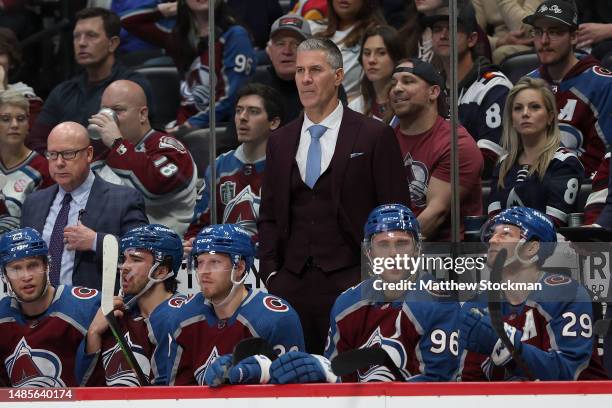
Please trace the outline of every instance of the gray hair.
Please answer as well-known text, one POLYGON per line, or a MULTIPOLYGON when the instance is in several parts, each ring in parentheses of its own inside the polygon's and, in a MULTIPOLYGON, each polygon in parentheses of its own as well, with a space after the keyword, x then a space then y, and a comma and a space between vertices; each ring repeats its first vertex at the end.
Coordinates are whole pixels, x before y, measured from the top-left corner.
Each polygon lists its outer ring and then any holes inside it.
POLYGON ((327 61, 334 71, 343 67, 343 61, 341 52, 334 42, 326 38, 310 38, 301 42, 297 49, 297 52, 310 51, 321 51, 325 52, 327 61))

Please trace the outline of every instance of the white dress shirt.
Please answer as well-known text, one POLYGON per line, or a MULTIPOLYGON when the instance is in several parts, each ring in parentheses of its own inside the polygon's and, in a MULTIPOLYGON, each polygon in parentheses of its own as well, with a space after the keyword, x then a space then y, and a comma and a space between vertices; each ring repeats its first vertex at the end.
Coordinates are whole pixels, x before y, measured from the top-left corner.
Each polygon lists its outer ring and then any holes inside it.
MULTIPOLYGON (((78 220, 79 211, 85 209, 91 189, 95 179, 94 174, 90 171, 88 177, 81 185, 71 192, 72 199, 68 216, 67 226, 76 225, 78 220)), ((43 230, 43 240, 49 245, 52 232, 66 192, 61 186, 58 186, 58 191, 48 213, 43 230)), ((62 255, 59 285, 63 284, 72 285, 72 279, 75 257, 75 251, 64 248, 62 255)), ((95 251, 96 243, 94 239, 93 248, 95 251)))
MULTIPOLYGON (((343 108, 342 103, 338 102, 338 105, 334 111, 320 122, 318 124, 328 128, 319 140, 321 145, 321 168, 319 174, 323 174, 330 164, 334 153, 343 114, 343 108)), ((306 114, 304 114, 304 120, 301 130, 300 139, 296 155, 296 159, 298 167, 302 180, 305 181, 307 157, 311 141, 311 136, 308 130, 309 127, 316 124, 310 120, 306 114)))

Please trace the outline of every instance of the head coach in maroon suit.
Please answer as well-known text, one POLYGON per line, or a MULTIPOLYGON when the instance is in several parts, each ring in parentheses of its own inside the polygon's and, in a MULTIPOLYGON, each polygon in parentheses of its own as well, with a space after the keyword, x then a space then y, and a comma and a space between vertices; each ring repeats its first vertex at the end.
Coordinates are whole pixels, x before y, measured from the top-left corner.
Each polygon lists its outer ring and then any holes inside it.
POLYGON ((307 351, 321 354, 329 326, 329 313, 335 299, 344 290, 358 283, 360 278, 360 245, 363 235, 363 226, 370 211, 380 204, 393 203, 409 204, 409 195, 400 150, 391 128, 381 122, 368 118, 345 107, 338 101, 337 92, 344 76, 341 52, 334 43, 326 39, 313 38, 302 42, 298 48, 295 79, 305 113, 294 121, 272 133, 268 145, 258 228, 260 236, 260 275, 269 291, 289 301, 299 314, 303 325, 307 351))

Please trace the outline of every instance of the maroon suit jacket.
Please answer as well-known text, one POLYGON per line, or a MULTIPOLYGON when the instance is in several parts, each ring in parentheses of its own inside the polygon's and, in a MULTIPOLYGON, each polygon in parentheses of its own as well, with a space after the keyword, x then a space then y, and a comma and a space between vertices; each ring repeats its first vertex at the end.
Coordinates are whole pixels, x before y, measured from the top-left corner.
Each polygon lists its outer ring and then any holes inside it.
MULTIPOLYGON (((410 196, 400 149, 391 127, 344 107, 343 115, 335 150, 332 158, 333 210, 340 228, 356 247, 358 254, 363 235, 364 225, 371 210, 380 204, 399 203, 409 206, 410 196)), ((265 282, 272 271, 279 271, 284 263, 286 247, 289 237, 291 199, 290 194, 291 172, 300 138, 303 116, 272 133, 267 146, 266 167, 262 189, 262 199, 258 221, 260 274, 265 282)), ((355 264, 361 262, 357 257, 355 264)))

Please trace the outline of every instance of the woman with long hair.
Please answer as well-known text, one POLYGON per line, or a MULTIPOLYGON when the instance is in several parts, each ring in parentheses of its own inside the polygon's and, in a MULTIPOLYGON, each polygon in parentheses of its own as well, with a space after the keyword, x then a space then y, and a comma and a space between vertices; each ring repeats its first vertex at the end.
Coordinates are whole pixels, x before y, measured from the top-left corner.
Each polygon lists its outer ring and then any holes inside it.
POLYGON ((27 97, 22 94, 20 90, 10 89, 0 93, 0 174, 6 181, 0 192, 0 201, 4 201, 4 205, 0 202, 0 233, 19 227, 22 205, 27 195, 36 190, 51 185, 54 181, 50 178, 47 159, 26 147, 24 143, 29 130, 29 102, 27 97))
POLYGON ((426 62, 431 62, 433 57, 431 29, 426 27, 422 20, 424 16, 431 15, 440 7, 448 4, 448 0, 409 0, 407 5, 406 22, 399 30, 399 37, 405 39, 404 43, 407 56, 417 58, 426 62))
POLYGON ((509 94, 504 108, 502 144, 507 153, 501 157, 493 172, 491 191, 489 198, 488 214, 493 215, 503 209, 515 206, 527 206, 544 212, 559 226, 566 225, 568 213, 574 212, 577 198, 583 178, 584 168, 575 154, 562 147, 555 100, 555 97, 544 80, 525 77, 518 81, 509 94))
POLYGON ((316 36, 327 38, 331 40, 339 47, 343 57, 344 75, 343 85, 349 101, 359 96, 361 78, 363 74, 363 69, 359 62, 361 40, 366 30, 370 25, 379 24, 384 24, 384 18, 378 6, 378 0, 328 0, 328 17, 326 21, 327 25, 322 27, 314 24, 312 28, 316 36))
MULTIPOLYGON (((177 124, 188 128, 193 127, 199 128, 208 126, 209 120, 208 106, 210 93, 209 84, 208 43, 209 24, 208 15, 209 3, 214 4, 215 10, 215 71, 217 79, 215 91, 216 99, 215 117, 218 123, 232 120, 236 92, 247 82, 251 73, 254 56, 254 50, 247 30, 238 24, 232 16, 223 0, 180 0, 172 3, 160 3, 155 8, 142 10, 122 17, 122 25, 129 31, 156 45, 164 48, 173 59, 182 78, 180 87, 181 101, 177 116, 177 124), (165 31, 155 23, 163 17, 171 17, 176 15, 177 24, 171 32, 165 31)), ((173 131, 176 127, 169 126, 173 131)))
POLYGON ((404 48, 398 37, 395 29, 386 25, 372 26, 366 30, 361 45, 359 61, 364 71, 364 75, 361 81, 361 94, 349 104, 350 108, 368 116, 383 120, 385 108, 388 98, 386 88, 390 82, 394 67, 404 56, 404 48))

